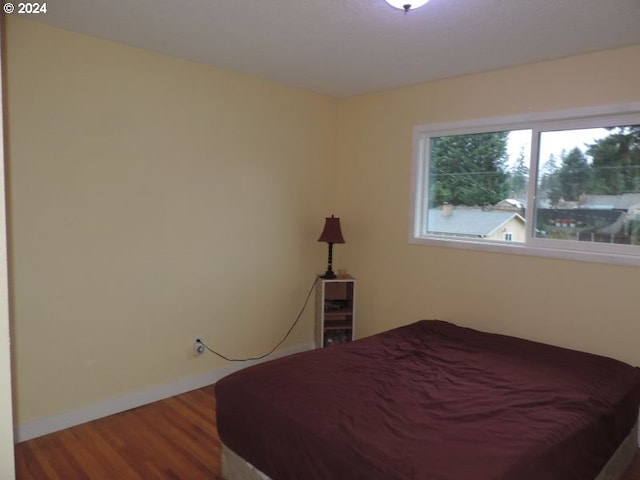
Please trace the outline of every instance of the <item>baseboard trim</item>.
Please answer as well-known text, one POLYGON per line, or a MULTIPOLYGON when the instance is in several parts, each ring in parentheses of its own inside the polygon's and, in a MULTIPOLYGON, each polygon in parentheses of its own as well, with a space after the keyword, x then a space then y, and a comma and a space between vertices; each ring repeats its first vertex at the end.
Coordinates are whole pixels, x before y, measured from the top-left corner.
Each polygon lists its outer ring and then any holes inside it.
POLYGON ((236 362, 204 373, 181 378, 172 382, 141 391, 106 400, 71 411, 19 424, 15 430, 15 443, 21 442, 114 414, 135 408, 212 384, 229 374, 255 364, 296 353, 313 349, 314 343, 309 343, 278 351, 264 359, 244 362, 236 362))

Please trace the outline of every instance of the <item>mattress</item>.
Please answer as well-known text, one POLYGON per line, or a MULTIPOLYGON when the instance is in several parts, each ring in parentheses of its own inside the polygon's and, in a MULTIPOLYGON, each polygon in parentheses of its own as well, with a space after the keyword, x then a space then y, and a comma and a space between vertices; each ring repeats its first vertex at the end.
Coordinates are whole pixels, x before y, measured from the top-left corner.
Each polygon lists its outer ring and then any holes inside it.
POLYGON ((225 377, 216 384, 218 432, 223 443, 262 474, 275 480, 300 479, 418 479, 457 480, 471 478, 482 480, 579 480, 596 478, 625 438, 629 437, 636 422, 640 400, 640 370, 615 360, 510 337, 481 332, 437 320, 419 322, 341 346, 307 352, 257 365, 225 377))

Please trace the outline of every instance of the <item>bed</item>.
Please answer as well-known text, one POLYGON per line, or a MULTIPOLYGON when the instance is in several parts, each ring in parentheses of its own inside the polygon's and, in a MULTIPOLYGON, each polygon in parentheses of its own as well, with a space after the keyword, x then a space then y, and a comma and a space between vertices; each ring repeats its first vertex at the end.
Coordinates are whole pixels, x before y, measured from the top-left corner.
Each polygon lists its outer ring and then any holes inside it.
POLYGON ((637 451, 637 425, 640 396, 640 370, 613 359, 506 336, 487 333, 436 320, 424 320, 347 344, 301 353, 250 367, 225 377, 216 384, 216 421, 223 448, 223 477, 227 480, 358 480, 499 480, 611 480, 619 478, 637 451))

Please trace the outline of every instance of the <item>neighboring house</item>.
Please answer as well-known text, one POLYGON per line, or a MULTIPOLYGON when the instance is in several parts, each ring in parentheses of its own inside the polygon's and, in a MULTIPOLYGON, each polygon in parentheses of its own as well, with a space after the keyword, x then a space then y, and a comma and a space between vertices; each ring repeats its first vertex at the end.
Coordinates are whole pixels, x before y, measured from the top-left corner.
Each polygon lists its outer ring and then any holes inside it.
POLYGON ((536 231, 543 236, 548 236, 552 238, 575 239, 581 241, 627 244, 640 244, 640 193, 630 193, 617 195, 598 195, 584 194, 579 197, 578 201, 565 201, 561 199, 552 207, 537 207, 536 212, 536 231))
POLYGON ((614 243, 625 243, 638 244, 639 238, 636 223, 640 215, 640 194, 635 193, 633 194, 609 195, 582 195, 580 198, 580 204, 578 208, 582 210, 601 211, 619 212, 618 218, 613 222, 605 226, 581 232, 579 239, 583 241, 608 241, 614 243), (603 234, 609 238, 601 238, 603 234))
POLYGON ((478 207, 454 207, 446 204, 442 209, 438 208, 429 209, 428 216, 428 230, 430 234, 504 241, 510 241, 521 242, 525 240, 525 219, 516 212, 503 210, 484 210, 478 207))
POLYGON ((524 211, 525 206, 525 202, 520 200, 511 198, 508 198, 501 201, 494 205, 494 209, 506 210, 519 211, 517 212, 524 211))

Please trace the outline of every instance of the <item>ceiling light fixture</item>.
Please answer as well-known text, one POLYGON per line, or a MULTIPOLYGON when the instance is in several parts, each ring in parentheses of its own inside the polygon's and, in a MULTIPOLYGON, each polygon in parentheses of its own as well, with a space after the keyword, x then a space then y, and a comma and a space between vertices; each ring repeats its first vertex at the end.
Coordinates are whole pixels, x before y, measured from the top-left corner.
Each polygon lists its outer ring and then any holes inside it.
POLYGON ((385 0, 388 4, 395 8, 403 10, 406 14, 410 10, 418 8, 426 4, 430 0, 415 0, 410 2, 407 0, 385 0))

